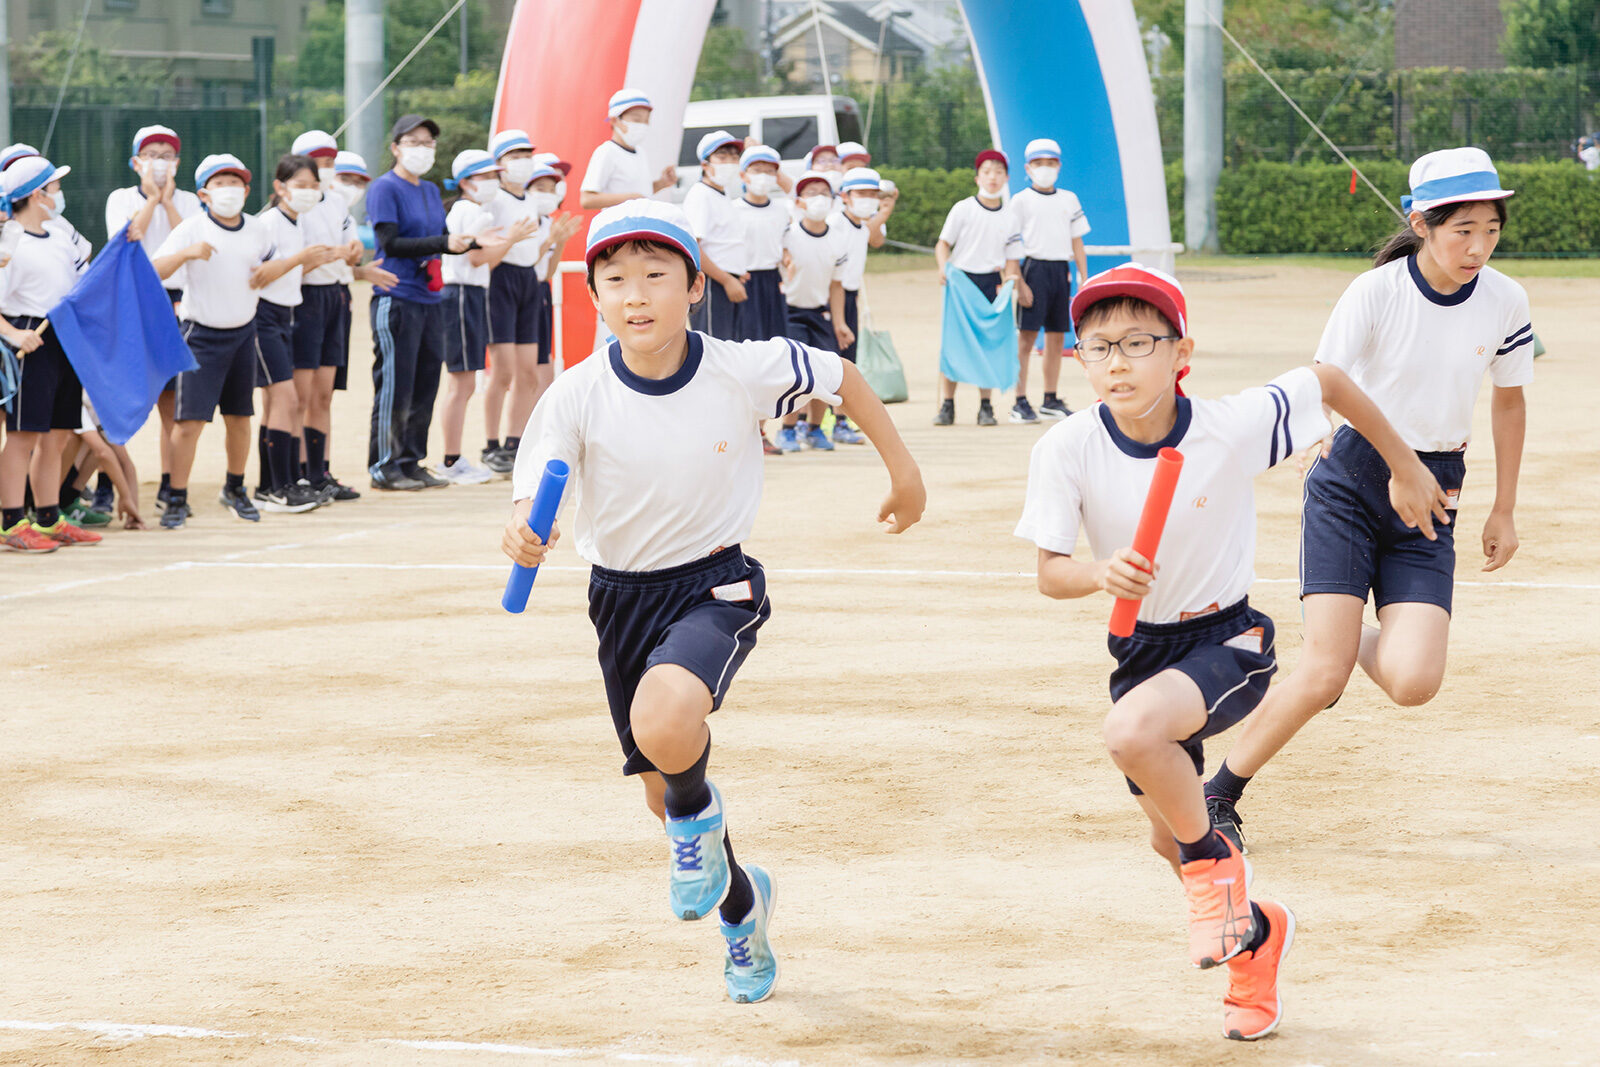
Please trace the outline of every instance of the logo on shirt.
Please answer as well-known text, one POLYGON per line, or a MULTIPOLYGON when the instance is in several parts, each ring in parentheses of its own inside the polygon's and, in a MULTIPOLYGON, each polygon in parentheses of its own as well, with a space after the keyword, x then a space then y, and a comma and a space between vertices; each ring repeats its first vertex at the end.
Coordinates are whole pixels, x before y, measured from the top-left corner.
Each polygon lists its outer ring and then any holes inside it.
POLYGON ((1200 509, 1207 507, 1207 497, 1203 495, 1195 497, 1191 505, 1195 508, 1200 509))
POLYGON ((1480 345, 1476 347, 1476 355, 1481 357, 1485 354, 1486 350, 1486 346, 1480 345))
POLYGON ((728 442, 725 440, 719 440, 713 446, 713 451, 719 454, 726 453, 728 448, 728 442))

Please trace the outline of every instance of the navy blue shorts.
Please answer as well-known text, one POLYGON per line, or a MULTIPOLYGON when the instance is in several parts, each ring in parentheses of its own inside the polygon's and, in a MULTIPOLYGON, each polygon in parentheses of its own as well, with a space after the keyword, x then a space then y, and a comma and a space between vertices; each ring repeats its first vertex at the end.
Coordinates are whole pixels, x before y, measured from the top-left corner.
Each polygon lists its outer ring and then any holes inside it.
POLYGON ((488 312, 491 344, 532 344, 539 344, 539 326, 542 297, 536 266, 521 266, 502 263, 491 269, 488 312))
MULTIPOLYGON (((83 424, 81 383, 59 342, 56 330, 45 330, 41 347, 20 359, 20 377, 16 394, 9 403, 5 421, 7 432, 46 433, 55 429, 79 429, 83 424)), ((8 321, 19 330, 35 329, 47 320, 38 317, 8 316, 8 321)))
POLYGON ((982 292, 986 299, 992 302, 997 297, 1001 281, 1001 274, 997 272, 976 273, 970 272, 964 272, 977 288, 982 292))
MULTIPOLYGON (((1271 618, 1249 607, 1247 597, 1228 607, 1176 623, 1152 624, 1138 621, 1132 637, 1108 637, 1108 647, 1118 663, 1109 680, 1113 703, 1137 686, 1167 669, 1177 669, 1195 682, 1208 705, 1206 726, 1181 743, 1193 761, 1197 776, 1204 771, 1203 739, 1228 730, 1253 710, 1263 698, 1276 667, 1274 648, 1275 629, 1271 618)), ((1129 780, 1130 792, 1142 796, 1142 790, 1129 780)))
MULTIPOLYGON (((1433 524, 1437 539, 1429 541, 1419 530, 1407 527, 1390 505, 1388 493, 1389 468, 1376 449, 1347 424, 1336 432, 1329 457, 1318 459, 1305 478, 1300 567, 1302 596, 1339 592, 1366 600, 1370 591, 1377 609, 1396 602, 1429 603, 1451 612, 1455 563, 1454 536, 1456 510, 1449 510, 1450 524, 1433 524)), ((1456 496, 1464 483, 1464 452, 1421 453, 1417 454, 1447 493, 1456 496)))
POLYGON ((1066 333, 1071 328, 1070 303, 1072 292, 1070 265, 1065 261, 1025 259, 1021 267, 1021 273, 1033 296, 1032 306, 1025 308, 1018 306, 1018 327, 1022 330, 1066 333))
POLYGON ((255 322, 256 386, 263 388, 293 379, 294 365, 292 339, 297 309, 274 304, 266 300, 259 300, 255 322))
POLYGON ((780 272, 775 268, 768 270, 752 270, 745 286, 749 298, 741 308, 741 340, 764 340, 785 336, 787 332, 788 309, 781 288, 780 272))
POLYGON ((826 307, 801 308, 789 306, 787 310, 787 337, 827 352, 838 352, 837 342, 826 307))
POLYGON ((840 350, 839 355, 844 359, 852 363, 856 362, 859 336, 858 292, 846 289, 844 293, 844 312, 845 322, 855 337, 849 346, 840 350))
POLYGON ((550 280, 544 280, 539 283, 541 298, 541 306, 539 316, 539 339, 540 351, 538 363, 542 365, 550 363, 552 359, 554 334, 553 321, 553 298, 550 280))
POLYGON ((700 303, 691 308, 690 328, 716 338, 726 340, 741 340, 743 325, 743 310, 749 302, 736 304, 729 298, 723 286, 707 277, 704 295, 700 303))
POLYGON ((342 367, 347 362, 350 325, 350 295, 347 287, 339 284, 302 285, 302 303, 296 310, 292 340, 294 369, 311 370, 323 367, 342 367))
POLYGON ((347 312, 345 323, 340 340, 341 356, 336 370, 334 388, 339 391, 348 389, 350 317, 349 310, 352 306, 350 291, 348 285, 337 286, 342 294, 347 312))
POLYGON ((198 365, 197 369, 180 374, 176 380, 175 420, 210 422, 218 408, 224 416, 254 416, 252 393, 257 373, 256 326, 254 321, 238 327, 215 329, 191 321, 183 325, 183 337, 198 365))
POLYGON ((450 284, 443 287, 441 304, 445 326, 444 367, 451 373, 475 372, 485 369, 488 338, 488 289, 482 286, 450 284))
POLYGON ((631 726, 631 707, 638 684, 647 670, 663 662, 682 666, 704 682, 713 697, 713 710, 720 708, 735 675, 756 642, 756 633, 771 613, 763 567, 735 545, 700 560, 664 570, 632 572, 593 567, 589 589, 589 613, 599 640, 598 655, 614 726, 625 757, 622 773, 630 775, 656 769, 634 744, 631 726))

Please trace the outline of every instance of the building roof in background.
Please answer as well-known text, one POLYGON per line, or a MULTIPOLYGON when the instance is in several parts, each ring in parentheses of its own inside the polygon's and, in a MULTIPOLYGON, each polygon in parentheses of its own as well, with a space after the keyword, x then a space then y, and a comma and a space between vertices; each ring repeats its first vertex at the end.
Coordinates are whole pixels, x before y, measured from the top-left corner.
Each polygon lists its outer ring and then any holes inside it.
MULTIPOLYGON (((871 52, 877 52, 880 31, 883 37, 883 54, 920 55, 927 51, 924 34, 913 30, 901 31, 904 20, 895 18, 884 31, 882 21, 873 15, 868 7, 840 2, 819 2, 814 9, 809 4, 778 27, 774 34, 774 46, 781 47, 805 33, 812 32, 816 19, 871 52)), ((871 6, 880 10, 886 5, 875 3, 871 6)))

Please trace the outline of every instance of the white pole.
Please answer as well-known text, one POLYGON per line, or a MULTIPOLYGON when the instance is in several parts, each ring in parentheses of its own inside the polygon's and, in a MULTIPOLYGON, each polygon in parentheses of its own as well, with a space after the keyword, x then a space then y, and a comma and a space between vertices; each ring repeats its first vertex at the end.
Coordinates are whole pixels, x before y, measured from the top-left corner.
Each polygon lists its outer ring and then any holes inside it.
POLYGON ((345 104, 348 128, 345 145, 364 156, 373 175, 388 169, 386 142, 386 110, 381 99, 355 114, 349 114, 375 91, 384 78, 384 0, 347 0, 345 7, 345 104))
POLYGON ((11 143, 10 112, 9 44, 9 19, 8 0, 0 0, 0 143, 11 143))
POLYGON ((1222 166, 1223 125, 1222 34, 1223 0, 1186 0, 1184 55, 1184 176, 1185 244, 1192 249, 1213 253, 1219 249, 1215 196, 1222 166))

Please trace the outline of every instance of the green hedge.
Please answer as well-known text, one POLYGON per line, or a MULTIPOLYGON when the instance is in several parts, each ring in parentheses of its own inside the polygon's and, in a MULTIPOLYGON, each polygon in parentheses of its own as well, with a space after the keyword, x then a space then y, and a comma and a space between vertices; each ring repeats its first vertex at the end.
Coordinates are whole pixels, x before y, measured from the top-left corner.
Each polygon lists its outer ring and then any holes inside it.
MULTIPOLYGON (((1223 170, 1218 190, 1219 235, 1222 251, 1230 254, 1368 253, 1399 228, 1397 218, 1361 183, 1355 196, 1349 193, 1350 171, 1341 164, 1297 164, 1257 162, 1223 170)), ((1519 193, 1509 203, 1509 219, 1498 249, 1503 253, 1600 255, 1600 184, 1575 163, 1501 164, 1501 181, 1519 193)), ((900 203, 890 224, 891 238, 931 247, 952 203, 975 192, 971 170, 889 169, 882 171, 901 188, 900 203)), ((1362 171, 1397 204, 1407 186, 1408 165, 1396 161, 1363 162, 1362 171)), ((1184 240, 1182 161, 1167 163, 1165 175, 1173 241, 1184 240)))

